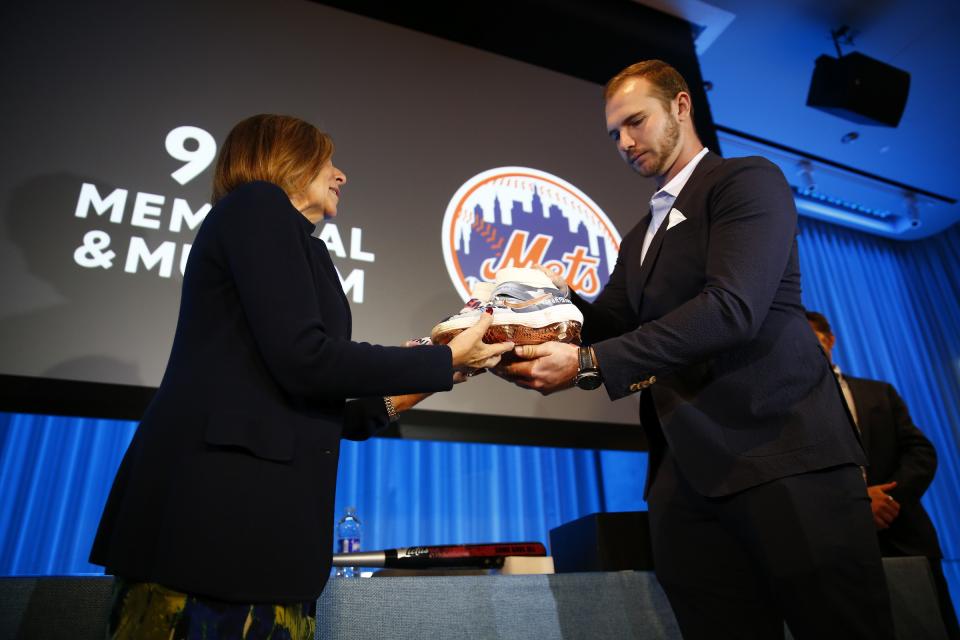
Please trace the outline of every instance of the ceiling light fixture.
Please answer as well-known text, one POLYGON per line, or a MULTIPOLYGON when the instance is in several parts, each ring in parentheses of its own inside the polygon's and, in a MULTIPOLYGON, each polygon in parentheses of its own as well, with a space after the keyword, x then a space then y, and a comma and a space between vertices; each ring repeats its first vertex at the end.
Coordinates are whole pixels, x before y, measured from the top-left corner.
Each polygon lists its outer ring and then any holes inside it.
POLYGON ((792 190, 797 211, 804 216, 883 236, 906 239, 918 236, 914 231, 923 226, 922 212, 956 204, 954 200, 905 185, 776 143, 725 127, 717 125, 718 135, 725 157, 752 156, 763 156, 778 165, 783 172, 792 190))

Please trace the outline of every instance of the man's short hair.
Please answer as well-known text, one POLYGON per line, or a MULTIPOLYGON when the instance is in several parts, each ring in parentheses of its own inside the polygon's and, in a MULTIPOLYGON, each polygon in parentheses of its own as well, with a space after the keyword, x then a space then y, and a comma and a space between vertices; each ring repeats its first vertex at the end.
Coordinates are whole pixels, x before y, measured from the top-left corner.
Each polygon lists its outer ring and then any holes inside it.
POLYGON ((806 311, 806 317, 808 321, 816 330, 818 332, 828 336, 833 336, 832 329, 828 320, 823 314, 815 311, 806 311))
MULTIPOLYGON (((635 77, 641 77, 647 80, 653 87, 654 96, 661 101, 664 107, 668 112, 672 100, 681 92, 690 93, 687 83, 681 74, 673 67, 667 63, 660 60, 653 59, 635 63, 623 69, 609 80, 605 87, 603 99, 607 100, 628 80, 635 77)), ((694 112, 691 104, 691 114, 694 112)))

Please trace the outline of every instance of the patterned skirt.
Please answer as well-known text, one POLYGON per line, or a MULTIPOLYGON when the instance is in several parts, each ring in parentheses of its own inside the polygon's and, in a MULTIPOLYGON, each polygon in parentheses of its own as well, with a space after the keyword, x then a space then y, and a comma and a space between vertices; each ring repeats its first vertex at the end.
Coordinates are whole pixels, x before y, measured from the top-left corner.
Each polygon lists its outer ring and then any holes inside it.
POLYGON ((313 640, 315 633, 315 602, 292 604, 239 604, 181 593, 154 583, 130 582, 117 577, 114 583, 107 638, 113 640, 204 640, 227 639, 260 640, 313 640))

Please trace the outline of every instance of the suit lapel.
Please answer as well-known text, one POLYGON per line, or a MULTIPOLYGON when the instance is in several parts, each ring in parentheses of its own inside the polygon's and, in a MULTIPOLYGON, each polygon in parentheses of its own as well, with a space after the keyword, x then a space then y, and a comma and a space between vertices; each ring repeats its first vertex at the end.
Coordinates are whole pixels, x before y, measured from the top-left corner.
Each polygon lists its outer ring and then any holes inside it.
POLYGON ((857 411, 858 418, 857 423, 862 445, 865 451, 869 451, 870 440, 871 436, 866 417, 868 408, 871 404, 869 398, 869 389, 862 384, 859 379, 847 376, 843 376, 849 387, 852 398, 857 411))
MULTIPOLYGON (((643 292, 656 263, 662 245, 669 226, 669 212, 653 238, 642 263, 637 282, 636 289, 639 293, 635 308, 639 309, 642 302, 643 292)), ((687 181, 671 208, 675 208, 687 215, 686 203, 691 200, 691 192, 695 190, 697 181, 723 162, 721 157, 709 151, 700 161, 687 181)), ((649 225, 652 215, 647 213, 647 222, 644 229, 649 225)), ((702 212, 692 212, 698 215, 702 212)))
POLYGON ((316 244, 312 244, 313 252, 316 257, 316 262, 317 266, 322 273, 317 277, 325 277, 329 284, 330 288, 336 291, 342 303, 346 321, 347 338, 352 335, 352 315, 350 305, 342 286, 337 272, 331 256, 323 240, 313 235, 309 241, 316 244))
MULTIPOLYGON (((664 219, 657 230, 643 259, 639 275, 638 288, 642 293, 658 256, 665 235, 667 231, 668 223, 667 219, 664 219)), ((648 213, 647 228, 652 220, 652 216, 648 213)))
POLYGON ((701 160, 696 167, 675 201, 672 207, 678 209, 688 217, 692 214, 697 216, 700 212, 690 210, 688 203, 692 200, 692 195, 697 189, 697 181, 701 179, 723 162, 723 158, 712 152, 708 152, 701 160))
MULTIPOLYGON (((639 310, 642 299, 643 289, 638 279, 637 284, 631 283, 627 291, 631 304, 635 310, 639 310)), ((652 214, 649 210, 637 221, 636 230, 639 238, 644 238, 647 230, 652 220, 652 214)), ((633 255, 628 266, 630 267, 629 273, 635 272, 639 274, 643 273, 643 264, 647 264, 647 259, 640 263, 640 257, 641 251, 637 250, 633 255)))

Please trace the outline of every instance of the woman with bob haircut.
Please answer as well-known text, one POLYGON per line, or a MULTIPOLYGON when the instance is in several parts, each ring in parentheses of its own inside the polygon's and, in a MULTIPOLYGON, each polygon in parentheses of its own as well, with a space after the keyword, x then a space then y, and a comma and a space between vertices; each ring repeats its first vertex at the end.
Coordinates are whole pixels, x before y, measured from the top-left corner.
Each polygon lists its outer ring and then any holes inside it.
POLYGON ((312 234, 318 221, 335 216, 346 176, 332 164, 333 145, 329 137, 307 122, 290 116, 258 115, 239 122, 226 137, 216 164, 212 207, 197 233, 185 271, 177 329, 164 377, 136 432, 116 476, 91 552, 91 561, 116 576, 108 634, 111 638, 313 638, 315 605, 330 572, 335 488, 340 438, 365 439, 431 392, 450 390, 455 378, 496 364, 513 343, 486 345, 481 339, 492 318, 488 314, 445 346, 386 347, 351 341, 351 312, 326 246, 312 234))

